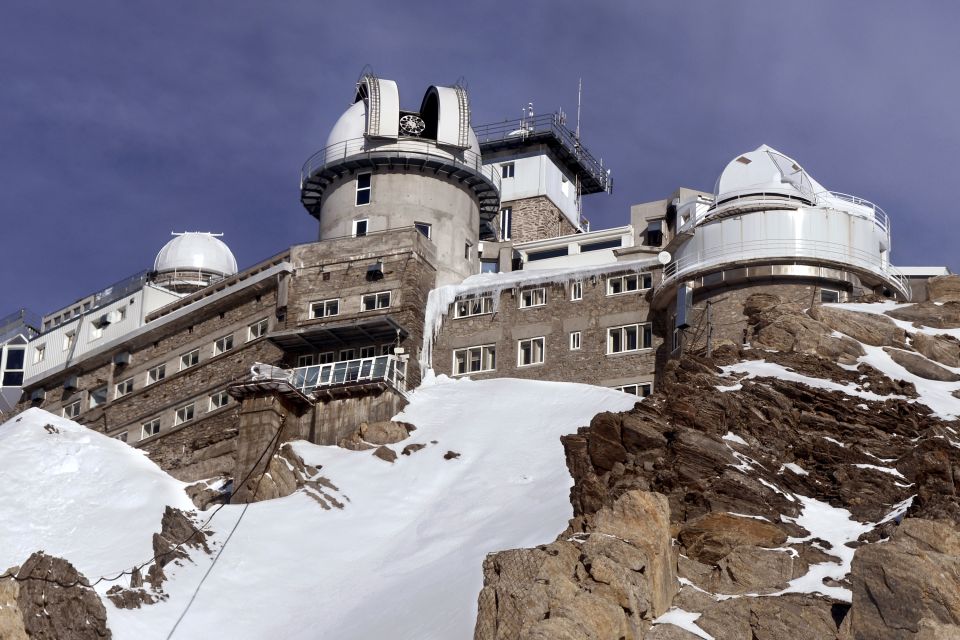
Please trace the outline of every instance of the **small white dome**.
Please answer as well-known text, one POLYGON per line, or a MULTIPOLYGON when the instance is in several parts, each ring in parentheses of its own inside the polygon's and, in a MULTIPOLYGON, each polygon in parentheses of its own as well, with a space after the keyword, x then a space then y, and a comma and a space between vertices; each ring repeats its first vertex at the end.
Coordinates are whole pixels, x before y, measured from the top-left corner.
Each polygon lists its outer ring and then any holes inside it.
POLYGON ((366 127, 366 108, 364 100, 359 100, 349 107, 340 117, 332 129, 327 139, 325 148, 329 148, 330 146, 352 140, 363 139, 366 127))
POLYGON ((226 277, 237 273, 236 259, 226 244, 210 233, 200 232, 186 232, 176 236, 165 245, 157 255, 153 269, 158 272, 183 271, 197 271, 216 274, 226 277))
POLYGON ((715 190, 718 203, 730 197, 751 194, 768 193, 788 195, 811 200, 815 194, 824 191, 823 187, 809 176, 799 164, 787 156, 766 145, 761 145, 757 149, 741 155, 730 162, 719 177, 715 190))

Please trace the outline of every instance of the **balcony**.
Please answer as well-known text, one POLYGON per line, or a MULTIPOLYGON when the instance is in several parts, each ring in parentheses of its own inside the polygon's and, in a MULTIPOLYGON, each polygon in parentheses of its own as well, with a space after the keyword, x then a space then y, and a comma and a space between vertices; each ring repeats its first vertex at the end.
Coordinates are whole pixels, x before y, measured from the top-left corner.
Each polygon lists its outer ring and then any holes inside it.
POLYGON ((365 385, 386 385, 402 393, 406 393, 406 362, 396 355, 383 355, 379 356, 297 368, 292 370, 290 384, 305 396, 315 395, 321 392, 332 392, 365 385))

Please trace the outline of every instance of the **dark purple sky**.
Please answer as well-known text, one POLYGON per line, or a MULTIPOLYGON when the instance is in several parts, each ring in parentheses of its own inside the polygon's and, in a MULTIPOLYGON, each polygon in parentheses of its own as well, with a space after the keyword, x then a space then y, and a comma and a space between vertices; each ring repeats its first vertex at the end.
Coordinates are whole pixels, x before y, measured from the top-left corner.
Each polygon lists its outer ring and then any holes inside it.
POLYGON ((417 109, 426 86, 468 80, 475 124, 519 116, 521 106, 532 100, 538 113, 576 109, 577 77, 584 78, 583 140, 613 170, 615 193, 585 198, 584 209, 596 228, 627 223, 629 204, 666 197, 679 185, 711 190, 720 171, 735 156, 764 142, 793 157, 827 188, 867 197, 884 207, 893 221, 895 264, 945 264, 960 271, 952 182, 960 135, 959 4, 951 0, 923 2, 752 1, 492 2, 232 2, 18 2, 5 4, 0 25, 0 203, 4 264, 0 274, 0 315, 24 305, 44 313, 147 267, 173 230, 221 231, 243 267, 316 235, 316 223, 298 204, 298 171, 303 161, 322 146, 330 127, 350 101, 360 69, 369 62, 378 75, 399 81, 402 105, 417 109))

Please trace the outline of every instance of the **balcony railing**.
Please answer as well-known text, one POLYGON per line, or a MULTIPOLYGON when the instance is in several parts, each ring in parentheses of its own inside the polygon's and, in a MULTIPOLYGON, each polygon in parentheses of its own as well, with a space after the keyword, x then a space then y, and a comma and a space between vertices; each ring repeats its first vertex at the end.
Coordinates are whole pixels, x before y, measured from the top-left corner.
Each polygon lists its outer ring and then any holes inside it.
POLYGON ((406 393, 406 363, 394 355, 378 356, 297 368, 292 371, 291 384, 306 396, 319 389, 375 382, 386 382, 402 393, 406 393))
POLYGON ((881 260, 879 256, 844 244, 805 240, 759 240, 727 243, 715 249, 682 256, 664 267, 661 287, 686 277, 695 275, 700 271, 726 263, 740 265, 756 260, 781 259, 785 261, 808 259, 816 259, 859 268, 883 278, 909 300, 911 293, 911 287, 906 277, 899 269, 881 260))

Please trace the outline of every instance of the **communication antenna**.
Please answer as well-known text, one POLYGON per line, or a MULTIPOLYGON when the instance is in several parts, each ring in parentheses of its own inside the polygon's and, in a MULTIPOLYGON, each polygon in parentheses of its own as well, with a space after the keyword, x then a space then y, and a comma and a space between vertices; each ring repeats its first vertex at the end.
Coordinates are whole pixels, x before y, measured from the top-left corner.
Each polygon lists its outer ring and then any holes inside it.
POLYGON ((575 146, 578 154, 580 150, 580 134, 581 112, 582 83, 582 77, 578 79, 578 91, 577 114, 577 120, 575 134, 575 146))

